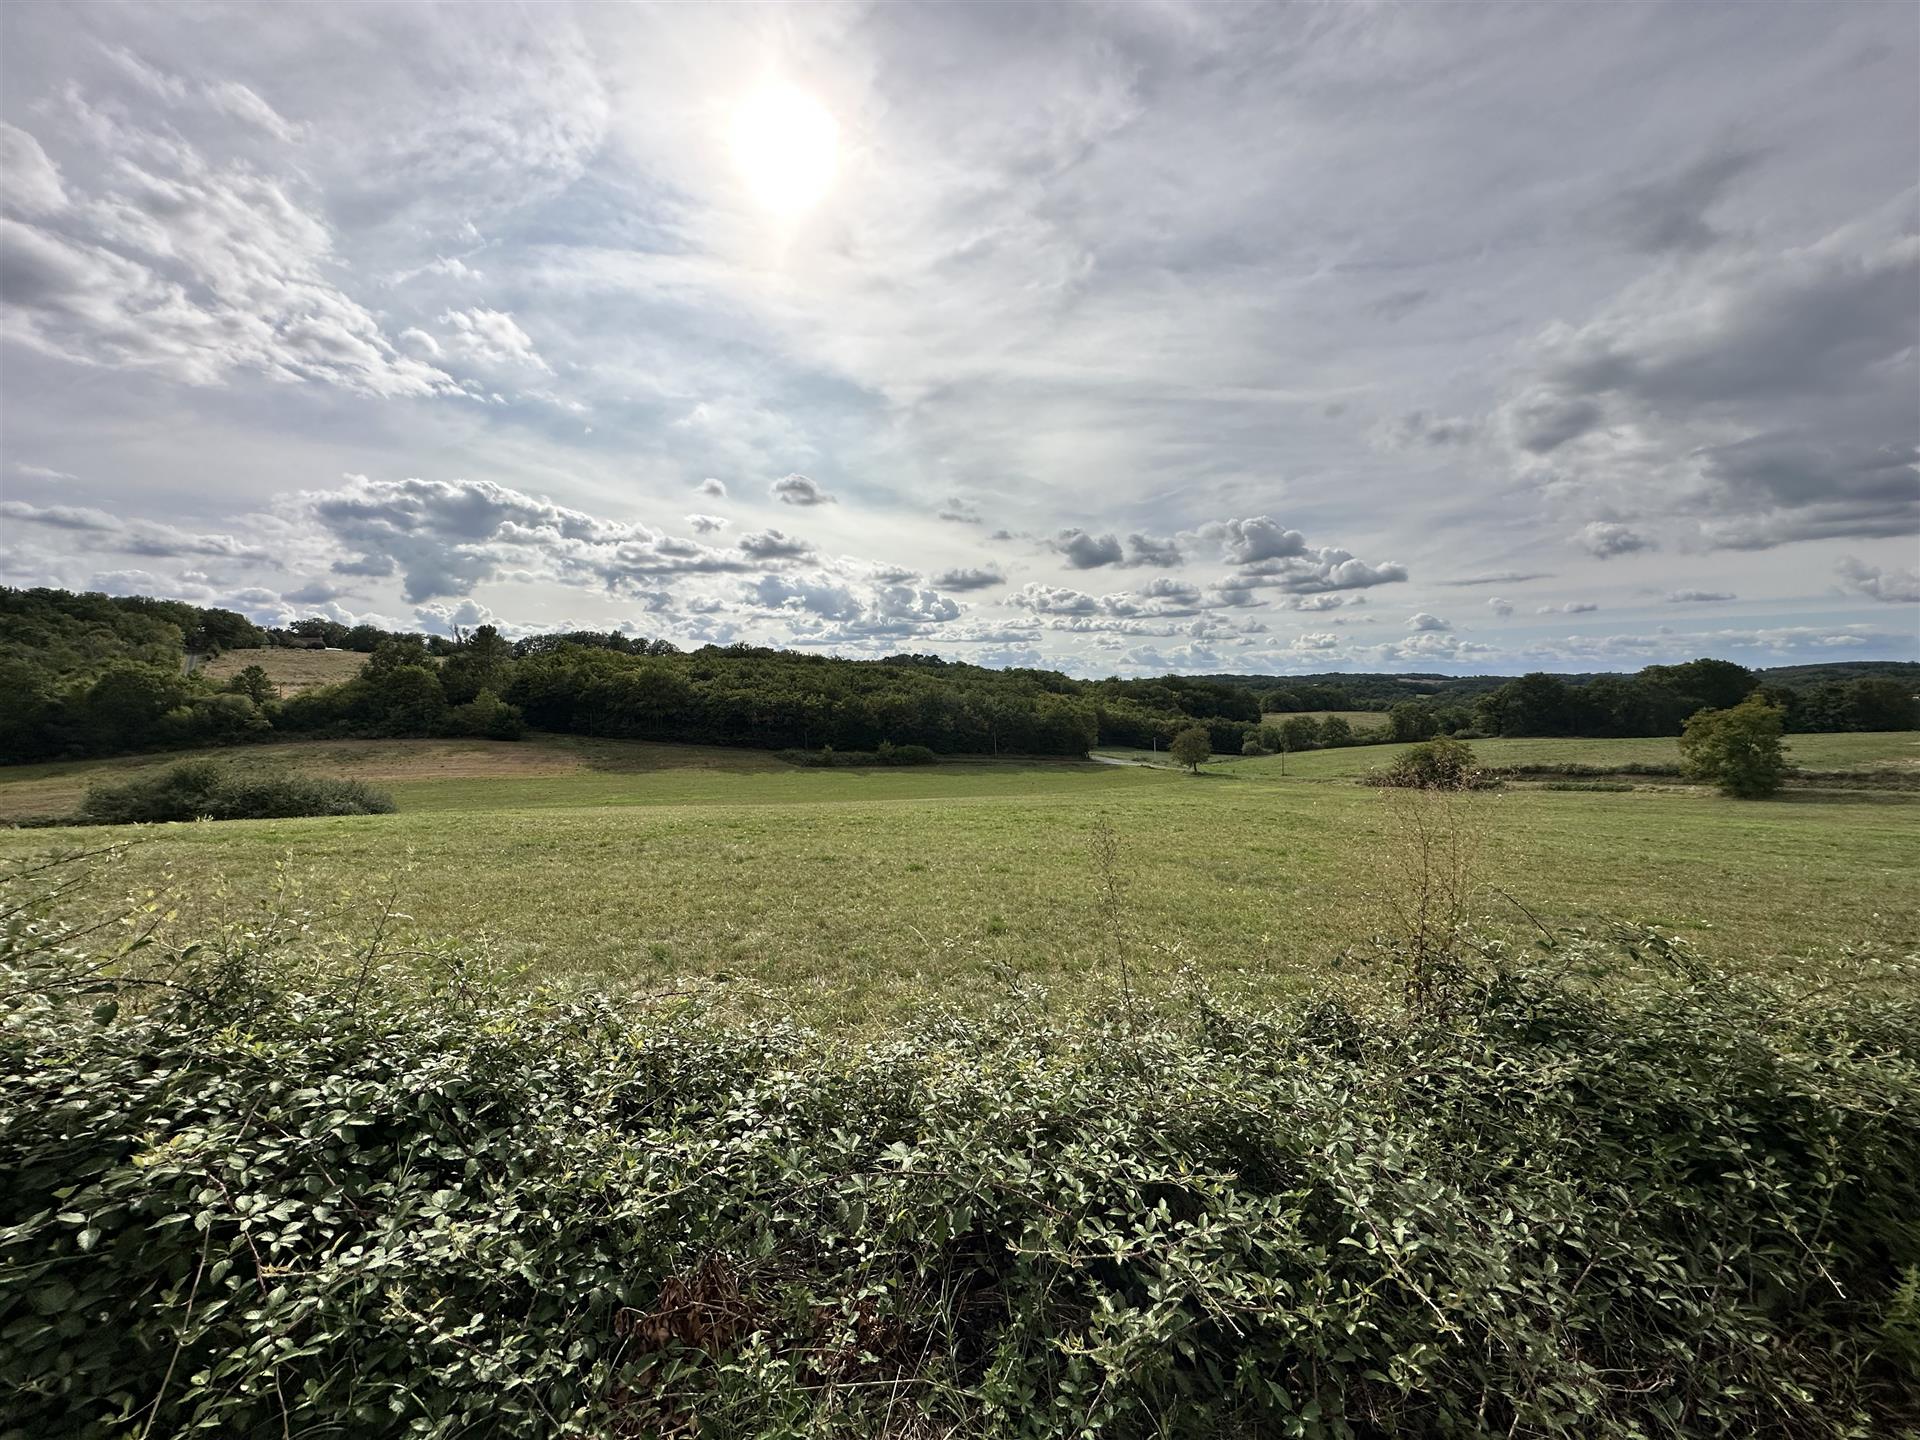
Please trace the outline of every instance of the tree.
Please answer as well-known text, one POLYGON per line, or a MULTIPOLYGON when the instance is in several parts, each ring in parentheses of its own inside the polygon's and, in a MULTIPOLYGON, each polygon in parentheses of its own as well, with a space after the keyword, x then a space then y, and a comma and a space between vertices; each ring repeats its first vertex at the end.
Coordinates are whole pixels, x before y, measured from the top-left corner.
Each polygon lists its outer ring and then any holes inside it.
POLYGON ((1763 798, 1778 791, 1786 768, 1785 751, 1780 739, 1784 722, 1783 711, 1754 694, 1737 705, 1724 709, 1699 711, 1687 721, 1680 743, 1687 777, 1715 784, 1725 793, 1739 798, 1763 798))
POLYGON ((1188 767, 1193 773, 1197 774, 1199 766, 1212 757, 1212 745, 1207 729, 1202 726, 1193 726, 1180 731, 1174 738, 1170 747, 1170 754, 1177 763, 1188 767))
POLYGON ((249 664, 227 682, 226 690, 231 693, 246 696, 257 705, 264 705, 278 696, 277 688, 263 667, 249 664))
POLYGON ((1329 715, 1321 722, 1320 733, 1320 742, 1328 748, 1344 747, 1353 743, 1354 733, 1350 722, 1341 715, 1329 715))
POLYGON ((1320 743, 1322 735, 1322 725, 1311 715, 1296 714, 1288 716, 1280 727, 1283 740, 1283 749, 1290 752, 1312 749, 1320 743))

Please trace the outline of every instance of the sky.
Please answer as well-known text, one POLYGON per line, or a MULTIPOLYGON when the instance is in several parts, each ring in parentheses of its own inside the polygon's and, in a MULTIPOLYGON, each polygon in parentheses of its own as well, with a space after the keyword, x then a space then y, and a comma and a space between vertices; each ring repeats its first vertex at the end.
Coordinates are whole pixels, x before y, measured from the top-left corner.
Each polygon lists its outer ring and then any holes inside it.
POLYGON ((314 614, 396 628, 621 629, 689 646, 744 641, 867 657, 909 651, 1073 673, 1622 670, 1710 653, 1754 666, 1920 656, 1920 9, 1910 4, 1187 6, 207 6, 16 3, 0 9, 0 564, 6 583, 153 594, 236 608, 267 624, 314 614))

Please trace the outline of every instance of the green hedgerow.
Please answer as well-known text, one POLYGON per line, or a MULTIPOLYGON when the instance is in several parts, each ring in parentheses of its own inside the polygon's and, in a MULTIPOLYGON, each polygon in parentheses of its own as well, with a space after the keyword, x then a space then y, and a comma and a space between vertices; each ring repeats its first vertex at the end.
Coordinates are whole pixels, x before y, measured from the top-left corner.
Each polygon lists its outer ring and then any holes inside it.
POLYGON ((1200 993, 1137 1018, 1046 1020, 1022 1005, 986 1018, 926 1018, 866 1045, 608 997, 491 989, 473 958, 448 950, 432 983, 386 971, 372 945, 322 964, 298 918, 216 934, 197 947, 94 954, 86 929, 11 902, 0 958, 0 1435, 769 1436, 1222 1437, 1892 1435, 1915 1418, 1914 1275, 1920 1256, 1920 1002, 1868 986, 1799 993, 1718 973, 1664 936, 1628 933, 1629 965, 1578 939, 1538 970, 1497 950, 1449 975, 1446 1005, 1416 1014, 1368 1014, 1326 998, 1293 1013, 1248 1014, 1200 993), (1615 967, 1602 987, 1576 978, 1604 960, 1615 967))
POLYGON ((98 782, 87 789, 78 815, 66 823, 115 824, 185 821, 206 818, 218 820, 391 813, 395 807, 389 795, 357 780, 320 778, 294 772, 256 773, 230 769, 209 761, 186 761, 157 774, 116 784, 98 782))

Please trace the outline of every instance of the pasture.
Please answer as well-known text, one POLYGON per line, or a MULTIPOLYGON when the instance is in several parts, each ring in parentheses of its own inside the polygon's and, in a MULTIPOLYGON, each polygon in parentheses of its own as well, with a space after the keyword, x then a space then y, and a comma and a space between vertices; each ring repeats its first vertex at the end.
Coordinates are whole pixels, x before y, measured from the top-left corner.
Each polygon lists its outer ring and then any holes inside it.
POLYGON ((216 684, 224 684, 250 665, 264 669, 283 699, 312 688, 341 683, 356 677, 369 658, 365 653, 340 649, 310 650, 273 647, 269 648, 229 650, 215 656, 202 667, 201 672, 216 684))
MULTIPOLYGON (((410 935, 480 938, 499 966, 539 977, 715 993, 737 1007, 871 1026, 925 1001, 991 1004, 1019 980, 1073 1001, 1112 981, 1113 943, 1100 903, 1095 829, 1110 825, 1118 845, 1122 945, 1136 979, 1161 984, 1190 964, 1229 988, 1275 997, 1325 979, 1342 952, 1378 927, 1374 900, 1392 820, 1380 796, 1351 777, 1391 757, 1390 746, 1304 754, 1222 762, 1195 778, 1162 766, 1061 761, 963 761, 907 770, 799 770, 760 752, 539 736, 517 744, 476 741, 335 741, 228 751, 231 763, 363 778, 392 791, 398 815, 0 833, 0 860, 138 834, 118 884, 165 887, 184 922, 245 918, 264 903, 312 907, 347 929, 366 924, 390 894, 410 935)), ((1487 924, 1519 941, 1534 931, 1530 914, 1550 926, 1645 920, 1703 940, 1723 962, 1760 970, 1810 964, 1848 943, 1908 951, 1920 942, 1920 892, 1911 875, 1920 844, 1920 798, 1898 792, 1800 792, 1772 802, 1741 803, 1668 782, 1622 794, 1514 788, 1472 802, 1491 879, 1487 924)), ((173 763, 173 756, 19 767, 0 774, 0 817, 64 814, 91 780, 173 763)), ((1670 760, 1672 741, 1481 741, 1484 764, 1670 760)), ((1795 736, 1796 760, 1826 768, 1920 764, 1920 736, 1795 736)))

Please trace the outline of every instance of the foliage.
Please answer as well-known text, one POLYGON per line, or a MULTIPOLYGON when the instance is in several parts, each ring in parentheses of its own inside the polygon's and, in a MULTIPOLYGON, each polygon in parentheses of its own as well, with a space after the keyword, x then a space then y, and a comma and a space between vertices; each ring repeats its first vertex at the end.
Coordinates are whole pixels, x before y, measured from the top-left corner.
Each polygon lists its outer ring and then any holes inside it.
POLYGON ((1185 766, 1197 774, 1199 766, 1207 761, 1213 754, 1212 743, 1206 728, 1202 726, 1192 726, 1178 733, 1173 739, 1169 748, 1170 755, 1177 764, 1185 766))
POLYGON ((117 784, 97 784, 89 788, 72 823, 103 825, 198 820, 258 819, 360 814, 391 813, 395 807, 390 797, 360 781, 314 777, 292 772, 266 775, 244 773, 204 760, 178 763, 157 774, 117 784))
POLYGON ((985 1018, 925 1017, 872 1044, 832 1043, 780 1024, 739 1028, 644 1000, 490 988, 465 950, 441 950, 430 982, 404 980, 374 942, 316 954, 309 917, 274 914, 176 949, 135 912, 130 943, 102 954, 88 926, 25 909, 0 938, 0 1169, 0 1371, 13 1433, 94 1439, 137 1434, 964 1436, 1642 1436, 1896 1434, 1916 1421, 1915 1269, 1920 1263, 1920 1010, 1907 990, 1795 990, 1723 974, 1658 932, 1560 941, 1540 959, 1463 950, 1415 1005, 1375 1014, 1323 997, 1295 1011, 1249 1014, 1196 989, 1135 1016, 1044 1022, 1022 1003, 985 1018))
POLYGON ((1777 792, 1788 767, 1781 739, 1784 717, 1782 711, 1758 695, 1754 695, 1727 709, 1701 711, 1689 719, 1680 741, 1686 777, 1713 783, 1725 793, 1739 798, 1763 798, 1777 792))
POLYGON ((1366 783, 1393 788, 1435 789, 1472 788, 1479 780, 1473 748, 1463 741, 1441 737, 1415 744, 1394 758, 1391 764, 1364 777, 1366 783))

